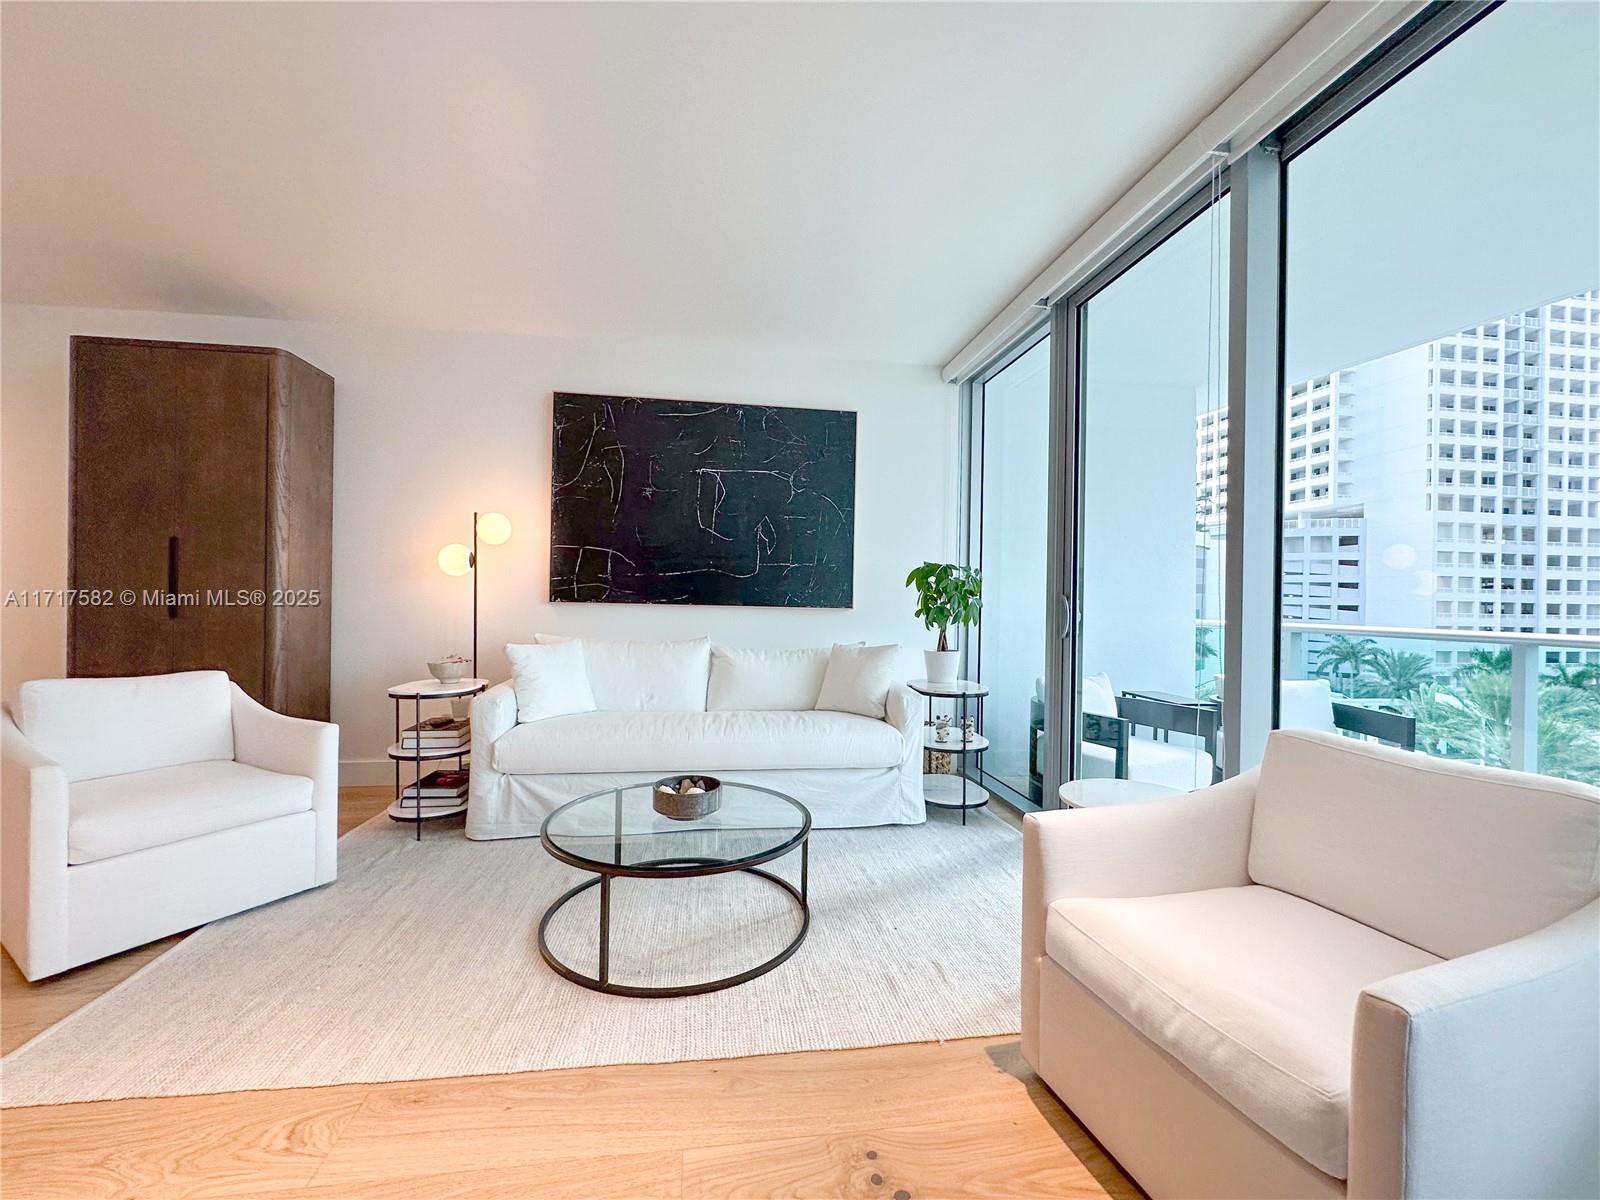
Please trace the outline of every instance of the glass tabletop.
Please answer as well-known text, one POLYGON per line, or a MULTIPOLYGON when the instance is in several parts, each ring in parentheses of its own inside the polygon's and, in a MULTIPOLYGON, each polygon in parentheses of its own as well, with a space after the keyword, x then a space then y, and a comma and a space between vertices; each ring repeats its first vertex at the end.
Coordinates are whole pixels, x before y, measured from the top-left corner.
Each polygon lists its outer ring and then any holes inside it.
POLYGON ((671 819, 654 810, 652 782, 604 790, 571 801, 549 815, 541 831, 542 842, 556 857, 571 864, 599 871, 634 875, 710 873, 768 861, 785 853, 804 840, 810 829, 810 813, 801 803, 779 792, 750 784, 723 782, 718 811, 692 820, 671 819))
POLYGON ((966 697, 983 698, 989 694, 989 688, 984 684, 967 680, 942 681, 937 682, 919 678, 909 680, 907 686, 921 695, 944 698, 955 698, 966 697))

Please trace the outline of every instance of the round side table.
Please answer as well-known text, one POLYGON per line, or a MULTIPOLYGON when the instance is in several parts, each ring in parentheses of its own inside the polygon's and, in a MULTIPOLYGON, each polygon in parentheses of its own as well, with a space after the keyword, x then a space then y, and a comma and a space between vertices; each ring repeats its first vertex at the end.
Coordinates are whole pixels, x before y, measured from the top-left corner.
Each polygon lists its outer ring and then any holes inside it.
POLYGON ((1058 794, 1063 807, 1078 808, 1108 807, 1142 802, 1180 794, 1179 790, 1163 785, 1123 779, 1095 778, 1074 781, 1060 785, 1058 794))
POLYGON ((387 695, 394 701, 394 742, 388 749, 388 757, 395 763, 395 798, 387 813, 395 821, 414 821, 416 839, 420 841, 423 822, 456 815, 466 810, 466 803, 424 810, 423 798, 420 794, 424 763, 456 759, 457 769, 465 769, 465 761, 470 752, 470 744, 449 749, 405 748, 401 728, 401 709, 404 702, 410 701, 413 706, 413 726, 421 723, 422 702, 432 700, 454 700, 474 695, 486 689, 489 681, 479 678, 464 679, 446 684, 431 678, 410 681, 389 687, 387 695), (402 762, 414 763, 413 804, 408 807, 404 803, 401 767, 402 762))
MULTIPOLYGON (((953 731, 956 736, 951 741, 939 742, 934 737, 933 705, 936 697, 960 701, 962 721, 967 718, 969 702, 977 701, 978 710, 976 725, 982 726, 982 702, 990 690, 980 683, 963 680, 936 682, 925 679, 909 680, 907 686, 928 699, 928 714, 925 722, 924 751, 956 755, 975 754, 980 775, 982 768, 982 755, 991 743, 979 733, 964 741, 959 729, 953 731)), ((980 784, 976 785, 978 798, 968 801, 968 776, 963 770, 959 775, 926 773, 923 777, 924 803, 934 807, 961 811, 962 825, 966 824, 967 811, 986 807, 991 796, 980 784)))

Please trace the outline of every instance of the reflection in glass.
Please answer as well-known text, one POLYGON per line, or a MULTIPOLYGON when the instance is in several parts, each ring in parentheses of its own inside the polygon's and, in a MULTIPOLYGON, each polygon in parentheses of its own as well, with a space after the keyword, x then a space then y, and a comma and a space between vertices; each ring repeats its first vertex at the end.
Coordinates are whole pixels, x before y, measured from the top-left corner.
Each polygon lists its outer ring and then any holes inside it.
POLYGON ((1085 303, 1081 311, 1084 347, 1080 580, 1081 729, 1078 772, 1080 778, 1126 778, 1183 791, 1208 785, 1216 778, 1227 477, 1226 343, 1226 235, 1228 202, 1224 196, 1085 303))
POLYGON ((991 690, 984 707, 984 733, 991 741, 984 760, 985 773, 1020 800, 1036 806, 1041 802, 1043 766, 1049 743, 1043 720, 1045 625, 1050 340, 1047 336, 982 385, 976 414, 981 432, 981 472, 975 473, 975 499, 980 508, 976 557, 983 574, 983 609, 978 635, 977 676, 991 690))

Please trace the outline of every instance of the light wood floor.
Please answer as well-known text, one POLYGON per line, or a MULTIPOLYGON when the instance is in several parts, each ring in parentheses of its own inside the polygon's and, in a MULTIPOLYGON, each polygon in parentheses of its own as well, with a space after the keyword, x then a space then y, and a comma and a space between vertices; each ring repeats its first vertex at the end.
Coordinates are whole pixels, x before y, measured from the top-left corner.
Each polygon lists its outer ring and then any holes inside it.
MULTIPOLYGON (((865 1197, 874 1200, 937 1200, 942 1197, 1137 1197, 1141 1195, 1023 1064, 1014 1037, 691 1063, 612 1067, 399 1083, 108 1102, 9 1110, 0 1115, 0 1192, 6 1200, 187 1197, 430 1198, 641 1197, 865 1197)), ((173 938, 33 985, 6 958, 0 978, 0 1042, 7 1051, 105 991, 180 940, 173 938)), ((341 791, 341 834, 381 810, 391 796, 387 788, 348 788, 341 791)))

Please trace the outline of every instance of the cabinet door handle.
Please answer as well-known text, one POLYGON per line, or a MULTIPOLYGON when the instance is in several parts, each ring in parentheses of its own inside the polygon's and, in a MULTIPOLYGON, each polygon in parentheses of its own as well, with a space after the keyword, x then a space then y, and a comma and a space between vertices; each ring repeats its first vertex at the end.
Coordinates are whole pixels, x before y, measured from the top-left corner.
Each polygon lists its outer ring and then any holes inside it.
POLYGON ((176 619, 179 612, 178 596, 179 580, 179 540, 177 535, 171 535, 168 540, 167 571, 167 589, 168 595, 167 614, 170 619, 176 619))

